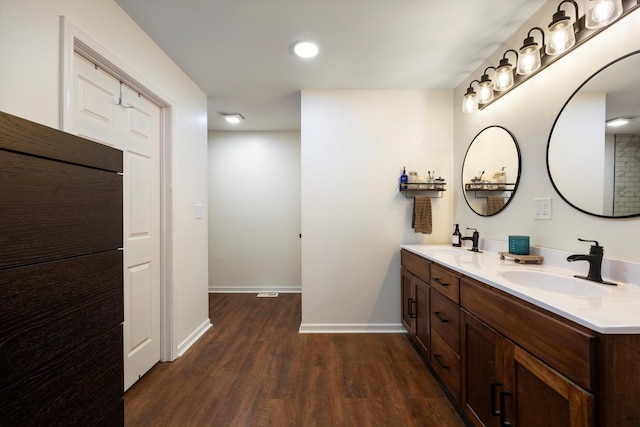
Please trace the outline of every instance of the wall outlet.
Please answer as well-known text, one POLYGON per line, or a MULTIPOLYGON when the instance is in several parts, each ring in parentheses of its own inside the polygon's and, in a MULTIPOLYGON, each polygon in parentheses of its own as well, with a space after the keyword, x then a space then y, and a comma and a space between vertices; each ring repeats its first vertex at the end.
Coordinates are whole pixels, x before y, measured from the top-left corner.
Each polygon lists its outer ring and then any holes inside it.
POLYGON ((534 200, 534 204, 535 208, 534 215, 534 219, 546 220, 550 220, 552 217, 552 209, 551 198, 538 198, 534 200))

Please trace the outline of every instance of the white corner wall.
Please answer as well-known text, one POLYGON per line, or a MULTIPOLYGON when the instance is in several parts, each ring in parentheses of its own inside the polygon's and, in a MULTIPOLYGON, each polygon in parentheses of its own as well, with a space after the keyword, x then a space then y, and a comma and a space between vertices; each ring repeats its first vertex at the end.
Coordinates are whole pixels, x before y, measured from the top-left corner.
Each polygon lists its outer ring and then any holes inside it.
POLYGON ((60 40, 59 17, 64 16, 75 26, 134 72, 171 99, 173 103, 172 132, 172 241, 173 247, 171 271, 174 289, 173 302, 174 316, 173 357, 184 351, 209 323, 207 289, 207 220, 195 220, 194 204, 207 204, 207 97, 147 36, 114 1, 32 0, 0 0, 0 110, 57 129, 59 116, 59 98, 60 40))
POLYGON ((300 132, 209 132, 209 292, 301 292, 300 215, 300 132))
POLYGON ((408 243, 448 243, 452 232, 452 194, 448 190, 442 198, 432 200, 433 231, 431 235, 417 234, 410 228, 413 200, 398 192, 399 178, 403 167, 425 174, 430 170, 450 182, 454 179, 453 162, 452 92, 446 91, 303 90, 301 131, 302 149, 302 332, 365 332, 370 331, 403 332, 400 322, 400 245, 408 243))
MULTIPOLYGON (((481 237, 504 241, 512 234, 531 235, 531 245, 582 253, 588 251, 588 245, 577 241, 578 237, 597 240, 604 246, 606 258, 640 262, 640 252, 636 249, 640 238, 640 218, 618 219, 604 219, 582 213, 569 206, 555 191, 548 176, 546 164, 546 148, 550 132, 557 115, 567 100, 582 83, 601 68, 620 57, 640 49, 640 10, 635 11, 557 61, 483 110, 473 114, 461 113, 462 98, 470 81, 479 77, 487 66, 496 64, 507 49, 520 47, 529 29, 535 26, 546 27, 557 7, 558 1, 549 1, 484 63, 455 89, 454 106, 455 142, 454 169, 460 172, 467 147, 479 131, 490 125, 499 125, 511 130, 520 145, 522 157, 522 173, 519 187, 508 207, 496 216, 481 217, 473 213, 464 202, 459 174, 455 174, 456 180, 453 184, 455 201, 454 219, 462 225, 478 228, 481 237), (534 198, 552 197, 552 220, 534 220, 534 198)), ((579 1, 580 10, 584 12, 584 1, 579 1)))

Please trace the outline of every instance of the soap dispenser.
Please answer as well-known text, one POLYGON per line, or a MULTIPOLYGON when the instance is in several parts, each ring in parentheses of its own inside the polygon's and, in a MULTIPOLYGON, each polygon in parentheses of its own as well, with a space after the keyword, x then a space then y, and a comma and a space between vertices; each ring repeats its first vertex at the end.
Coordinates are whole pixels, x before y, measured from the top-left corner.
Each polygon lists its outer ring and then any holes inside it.
POLYGON ((403 171, 401 176, 400 179, 400 190, 405 190, 407 189, 408 177, 406 173, 406 169, 407 168, 403 167, 403 171))

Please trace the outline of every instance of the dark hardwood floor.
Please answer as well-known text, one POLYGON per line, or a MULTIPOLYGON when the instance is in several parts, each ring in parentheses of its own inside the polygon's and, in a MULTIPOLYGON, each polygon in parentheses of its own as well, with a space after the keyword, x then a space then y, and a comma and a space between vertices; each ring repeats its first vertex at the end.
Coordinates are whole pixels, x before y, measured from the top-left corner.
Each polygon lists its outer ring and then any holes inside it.
POLYGON ((432 426, 443 427, 464 425, 408 339, 403 334, 299 334, 301 294, 281 294, 276 298, 257 298, 255 294, 210 294, 209 301, 214 327, 183 356, 172 363, 159 363, 125 394, 125 425, 129 427, 142 426, 298 426, 302 427, 349 426, 432 426))

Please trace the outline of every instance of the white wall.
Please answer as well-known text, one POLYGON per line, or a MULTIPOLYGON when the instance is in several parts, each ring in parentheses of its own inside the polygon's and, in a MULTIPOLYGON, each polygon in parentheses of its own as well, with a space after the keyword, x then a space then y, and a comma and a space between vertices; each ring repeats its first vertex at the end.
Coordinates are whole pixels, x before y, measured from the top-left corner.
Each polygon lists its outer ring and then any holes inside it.
POLYGON ((59 114, 59 43, 60 37, 59 16, 64 16, 74 25, 130 69, 168 96, 173 103, 172 132, 172 189, 173 239, 174 329, 173 349, 175 354, 189 344, 194 332, 201 330, 208 324, 207 273, 207 221, 194 219, 194 205, 198 203, 206 204, 207 192, 207 163, 206 96, 142 31, 114 1, 67 1, 61 0, 29 1, 0 0, 0 110, 57 129, 59 114))
POLYGON ((431 235, 415 234, 410 226, 413 201, 398 192, 399 178, 403 167, 425 174, 431 169, 451 183, 454 173, 452 167, 452 94, 448 91, 402 91, 304 90, 302 94, 302 119, 301 128, 302 150, 302 331, 364 331, 368 330, 401 331, 399 282, 400 272, 399 245, 406 243, 448 243, 452 232, 452 194, 448 190, 441 199, 432 199, 433 231, 431 235))
POLYGON ((258 291, 299 292, 301 287, 300 222, 300 132, 209 132, 209 290, 215 292, 253 292, 258 291))
MULTIPOLYGON (((466 149, 477 133, 488 125, 500 125, 512 131, 520 146, 522 155, 522 174, 519 187, 509 206, 496 216, 483 218, 476 215, 464 203, 459 176, 455 174, 455 221, 465 226, 478 227, 481 237, 506 241, 509 234, 530 235, 532 245, 583 253, 589 249, 588 245, 577 241, 578 237, 598 240, 605 249, 605 257, 636 262, 640 261, 640 253, 637 249, 640 238, 640 219, 604 219, 582 213, 572 208, 557 195, 549 179, 546 167, 546 148, 550 130, 559 111, 578 86, 599 69, 617 58, 640 48, 640 9, 632 13, 536 75, 483 110, 473 114, 464 114, 461 110, 462 98, 470 81, 479 77, 487 66, 496 64, 508 48, 518 49, 530 28, 537 26, 546 28, 557 7, 558 1, 550 1, 499 48, 493 56, 476 70, 455 90, 454 105, 455 142, 454 169, 460 171, 466 149), (552 197, 553 220, 533 220, 534 198, 552 197)), ((578 2, 583 11, 584 1, 578 2)))
MULTIPOLYGON (((559 190, 576 205, 589 212, 603 212, 605 173, 603 160, 605 155, 603 140, 605 133, 606 109, 606 94, 590 92, 586 93, 581 92, 574 95, 571 101, 562 112, 562 119, 557 122, 554 128, 554 141, 549 148, 549 167, 555 183, 559 190), (585 191, 585 182, 589 182, 589 189, 585 191), (574 162, 567 162, 572 157, 578 160, 574 162), (581 123, 577 129, 575 123, 581 123), (566 167, 568 163, 573 167, 566 167)), ((612 187, 606 189, 611 192, 612 187)))

